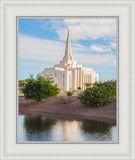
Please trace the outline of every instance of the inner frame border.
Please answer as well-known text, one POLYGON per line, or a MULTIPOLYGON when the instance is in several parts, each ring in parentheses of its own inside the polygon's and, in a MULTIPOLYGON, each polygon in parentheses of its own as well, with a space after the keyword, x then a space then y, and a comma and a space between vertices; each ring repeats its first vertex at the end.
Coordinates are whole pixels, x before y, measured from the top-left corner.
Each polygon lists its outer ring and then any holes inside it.
POLYGON ((16 144, 119 144, 119 16, 16 16, 16 144), (95 141, 75 142, 67 142, 49 141, 32 141, 18 142, 18 129, 19 119, 18 121, 19 113, 19 101, 18 84, 19 66, 19 53, 18 49, 19 44, 18 39, 19 41, 18 22, 19 18, 32 19, 43 19, 48 18, 52 19, 65 18, 109 18, 116 18, 116 40, 117 44, 116 53, 116 72, 117 90, 116 109, 116 118, 117 142, 107 141, 108 142, 96 141, 95 143, 95 141))

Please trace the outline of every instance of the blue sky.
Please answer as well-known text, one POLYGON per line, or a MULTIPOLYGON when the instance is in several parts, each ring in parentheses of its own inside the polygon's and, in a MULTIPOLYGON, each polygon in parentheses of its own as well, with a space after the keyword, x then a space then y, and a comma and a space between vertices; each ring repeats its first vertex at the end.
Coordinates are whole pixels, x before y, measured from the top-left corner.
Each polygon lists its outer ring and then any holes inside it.
POLYGON ((32 18, 34 19, 26 18, 18 18, 19 40, 18 38, 19 44, 19 79, 27 79, 32 73, 36 78, 37 73, 41 73, 44 69, 44 68, 48 68, 53 67, 54 64, 58 64, 61 59, 63 58, 65 50, 65 46, 67 34, 67 26, 69 26, 71 43, 72 53, 74 60, 81 64, 85 67, 89 67, 94 69, 99 75, 99 80, 104 81, 110 79, 116 79, 116 48, 117 36, 116 30, 117 24, 116 18, 96 18, 93 17, 89 18, 32 18))

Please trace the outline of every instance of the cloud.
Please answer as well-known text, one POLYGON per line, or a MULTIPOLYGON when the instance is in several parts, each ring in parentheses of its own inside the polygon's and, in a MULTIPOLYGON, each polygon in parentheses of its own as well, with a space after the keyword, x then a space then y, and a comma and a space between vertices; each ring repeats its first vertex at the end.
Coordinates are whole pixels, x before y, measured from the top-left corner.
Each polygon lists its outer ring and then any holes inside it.
MULTIPOLYGON (((70 30, 71 40, 76 40, 93 38, 91 39, 97 39, 102 38, 109 37, 111 38, 116 37, 116 19, 114 18, 88 18, 74 19, 70 18, 72 19, 64 19, 64 22, 68 25, 69 25, 70 30)), ((58 34, 60 39, 62 40, 66 40, 66 36, 67 28, 63 29, 59 28, 57 30, 57 34, 58 34)))
POLYGON ((59 62, 59 61, 63 56, 65 47, 65 43, 63 43, 55 41, 41 39, 32 37, 25 35, 20 34, 19 37, 19 58, 30 59, 40 60, 52 62, 59 62))
MULTIPOLYGON (((20 34, 19 37, 19 58, 23 59, 27 59, 39 61, 46 61, 47 63, 56 64, 63 58, 65 50, 65 43, 61 42, 48 40, 36 38, 25 35, 20 34)), ((90 53, 90 49, 78 44, 74 44, 72 48, 73 50, 73 56, 75 60, 76 60, 81 64, 89 64, 96 65, 105 64, 109 64, 115 66, 116 62, 116 55, 112 54, 113 53, 107 54, 92 54, 90 53), (87 51, 87 55, 86 53, 87 51), (88 53, 89 51, 89 55, 88 53)))
POLYGON ((116 49, 116 45, 117 46, 115 42, 110 42, 112 48, 115 49, 116 49))
POLYGON ((72 47, 83 48, 84 48, 86 47, 80 44, 74 43, 73 42, 72 47))
POLYGON ((75 56, 74 60, 75 58, 79 64, 92 65, 96 65, 109 64, 115 67, 116 65, 116 56, 113 54, 107 54, 103 55, 99 54, 92 54, 86 55, 78 54, 74 54, 74 58, 75 56))
POLYGON ((55 19, 55 18, 43 20, 38 20, 39 23, 41 28, 53 30, 58 34, 60 40, 66 40, 67 30, 67 26, 69 25, 71 40, 77 41, 78 40, 84 39, 85 40, 90 38, 95 39, 104 38, 108 38, 115 39, 116 37, 116 29, 117 25, 116 22, 117 22, 116 18, 99 17, 93 18, 95 17, 83 18, 73 18, 69 17, 71 18, 65 18, 55 19))
POLYGON ((93 51, 100 52, 108 52, 106 51, 111 52, 111 48, 109 46, 97 45, 91 45, 90 49, 93 51))

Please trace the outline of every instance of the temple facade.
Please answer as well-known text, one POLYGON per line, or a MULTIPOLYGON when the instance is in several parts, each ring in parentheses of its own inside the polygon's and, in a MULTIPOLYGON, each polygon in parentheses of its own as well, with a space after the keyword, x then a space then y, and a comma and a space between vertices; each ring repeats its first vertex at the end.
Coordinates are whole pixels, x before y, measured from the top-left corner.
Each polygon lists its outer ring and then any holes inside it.
POLYGON ((66 44, 65 53, 63 57, 63 60, 60 61, 59 64, 54 65, 54 67, 52 68, 45 68, 42 73, 39 73, 40 76, 45 77, 49 76, 50 77, 54 80, 54 84, 57 84, 58 86, 58 88, 60 88, 64 91, 75 90, 79 87, 81 87, 82 90, 85 90, 86 89, 86 85, 84 84, 89 83, 94 84, 95 82, 99 80, 98 74, 91 68, 84 68, 82 65, 78 65, 77 63, 73 58, 72 54, 70 40, 69 29, 68 27, 67 35, 67 39, 66 44))

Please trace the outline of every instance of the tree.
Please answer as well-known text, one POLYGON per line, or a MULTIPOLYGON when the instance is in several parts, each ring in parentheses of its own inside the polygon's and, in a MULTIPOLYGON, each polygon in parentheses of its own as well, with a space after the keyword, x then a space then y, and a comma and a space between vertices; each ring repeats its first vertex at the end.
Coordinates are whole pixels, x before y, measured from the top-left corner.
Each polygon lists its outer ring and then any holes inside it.
POLYGON ((98 107, 103 106, 109 103, 110 103, 111 99, 111 98, 116 96, 116 80, 111 80, 109 81, 97 83, 94 84, 93 87, 87 88, 78 98, 80 99, 81 103, 86 104, 86 106, 91 107, 98 107))
POLYGON ((53 82, 51 78, 48 77, 44 78, 40 76, 39 76, 35 79, 34 80, 33 76, 29 76, 31 77, 27 79, 26 82, 27 82, 22 90, 22 92, 23 92, 26 99, 33 99, 37 101, 37 102, 41 102, 43 98, 47 98, 51 96, 53 96, 57 94, 58 94, 58 90, 57 85, 52 85, 53 82))
POLYGON ((81 90, 81 87, 77 87, 78 90, 81 90))
POLYGON ((86 87, 87 88, 92 87, 94 83, 84 83, 84 84, 86 87))

